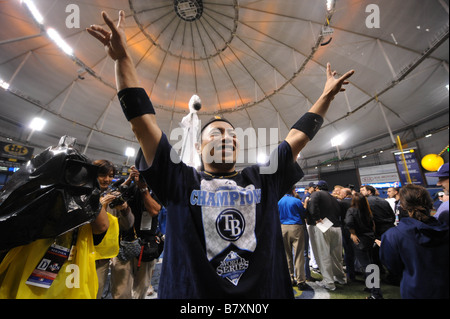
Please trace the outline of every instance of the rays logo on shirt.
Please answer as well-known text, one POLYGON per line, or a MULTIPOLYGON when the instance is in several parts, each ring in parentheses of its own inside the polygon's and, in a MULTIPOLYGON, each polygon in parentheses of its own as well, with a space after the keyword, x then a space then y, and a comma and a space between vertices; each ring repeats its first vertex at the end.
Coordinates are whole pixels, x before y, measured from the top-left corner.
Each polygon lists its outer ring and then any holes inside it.
POLYGON ((216 222, 216 229, 221 238, 225 240, 235 242, 241 237, 245 230, 245 221, 244 217, 241 212, 235 209, 226 209, 217 217, 216 222))
MULTIPOLYGON (((227 250, 232 245, 238 249, 243 251, 254 252, 256 245, 255 225, 256 223, 256 205, 261 202, 261 189, 255 189, 254 185, 250 185, 245 188, 238 186, 234 180, 217 179, 215 180, 202 180, 201 185, 201 190, 194 190, 191 194, 191 205, 201 206, 203 226, 205 234, 206 251, 208 260, 211 261, 218 255, 227 250)), ((238 256, 236 253, 231 254, 231 250, 225 259, 221 261, 217 271, 218 275, 231 281, 234 285, 238 284, 240 278, 248 267, 248 261, 238 256), (237 259, 239 267, 230 267, 229 264, 233 264, 237 259)))

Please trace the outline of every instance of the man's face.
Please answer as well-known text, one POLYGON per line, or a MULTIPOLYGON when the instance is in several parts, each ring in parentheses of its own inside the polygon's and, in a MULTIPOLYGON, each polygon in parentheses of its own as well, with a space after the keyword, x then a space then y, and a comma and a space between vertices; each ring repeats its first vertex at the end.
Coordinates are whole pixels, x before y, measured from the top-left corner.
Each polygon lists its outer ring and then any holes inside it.
POLYGON ((361 187, 360 191, 362 195, 366 196, 366 197, 370 195, 370 193, 365 187, 361 187))
POLYGON ((342 189, 340 189, 339 194, 339 198, 342 199, 346 198, 348 193, 348 189, 344 188, 342 189))
POLYGON ((234 128, 229 123, 222 121, 216 121, 206 127, 202 134, 201 151, 201 157, 206 169, 210 166, 217 168, 234 167, 236 162, 239 145, 234 128))
POLYGON ((395 198, 395 197, 397 193, 395 190, 396 189, 390 188, 389 188, 387 192, 388 197, 391 198, 395 198))
POLYGON ((445 177, 443 178, 439 178, 439 180, 437 184, 438 186, 442 186, 444 190, 445 194, 449 195, 449 177, 445 177))

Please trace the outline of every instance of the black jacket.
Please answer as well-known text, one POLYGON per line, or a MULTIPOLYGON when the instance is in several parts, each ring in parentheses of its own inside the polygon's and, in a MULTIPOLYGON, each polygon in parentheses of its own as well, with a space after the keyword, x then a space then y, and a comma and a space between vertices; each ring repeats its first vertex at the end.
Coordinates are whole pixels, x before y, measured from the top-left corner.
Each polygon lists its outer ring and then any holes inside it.
POLYGON ((316 191, 311 194, 310 199, 308 203, 307 222, 310 225, 315 225, 317 220, 327 218, 333 223, 333 227, 340 227, 341 225, 340 217, 341 211, 341 207, 337 199, 332 196, 332 195, 325 191, 316 191))
POLYGON ((350 207, 347 211, 345 219, 345 225, 348 230, 353 229, 360 240, 360 243, 356 247, 360 249, 370 249, 373 245, 375 239, 374 232, 374 225, 373 218, 369 216, 365 218, 361 214, 360 210, 354 207, 350 207))
POLYGON ((367 197, 369 204, 370 208, 372 212, 375 225, 375 235, 377 239, 380 239, 382 234, 390 228, 395 226, 395 215, 388 201, 379 197, 375 196, 369 196, 367 197))

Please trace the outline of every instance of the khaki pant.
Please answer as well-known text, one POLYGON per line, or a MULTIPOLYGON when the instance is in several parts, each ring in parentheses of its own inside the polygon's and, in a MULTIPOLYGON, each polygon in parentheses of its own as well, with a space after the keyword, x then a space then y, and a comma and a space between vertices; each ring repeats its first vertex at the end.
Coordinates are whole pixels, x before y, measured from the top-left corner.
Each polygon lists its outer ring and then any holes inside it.
POLYGON ((282 224, 282 233, 285 251, 287 259, 291 280, 295 279, 297 283, 301 283, 306 281, 305 269, 305 258, 304 254, 305 246, 305 230, 304 225, 286 225, 282 224))
POLYGON ((151 284, 152 275, 156 264, 156 260, 148 262, 141 262, 140 267, 137 267, 138 263, 138 258, 133 258, 132 260, 124 262, 115 257, 110 260, 99 260, 96 262, 97 268, 97 273, 99 280, 99 290, 97 296, 98 300, 101 298, 106 281, 109 269, 111 266, 111 294, 113 299, 145 299, 147 291, 151 284))

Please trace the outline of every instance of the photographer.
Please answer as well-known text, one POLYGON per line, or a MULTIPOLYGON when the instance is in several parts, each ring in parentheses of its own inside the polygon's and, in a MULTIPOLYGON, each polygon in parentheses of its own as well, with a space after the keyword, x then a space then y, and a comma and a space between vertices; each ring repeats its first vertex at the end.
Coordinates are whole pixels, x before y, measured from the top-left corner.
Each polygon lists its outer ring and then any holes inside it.
POLYGON ((98 281, 95 261, 116 256, 119 250, 118 240, 119 230, 118 219, 98 206, 100 193, 97 188, 97 168, 75 148, 75 139, 63 136, 58 145, 50 147, 36 156, 16 173, 7 184, 0 200, 0 210, 3 216, 7 214, 13 217, 1 220, 0 225, 1 245, 9 250, 0 266, 0 299, 96 299, 98 288, 98 281))
MULTIPOLYGON (((112 183, 116 170, 114 164, 107 160, 96 160, 93 164, 99 167, 97 178, 102 195, 100 198, 100 204, 102 205, 101 212, 106 212, 118 218, 120 234, 132 228, 134 221, 134 216, 126 201, 124 202, 120 200, 123 196, 120 190, 121 182, 112 183), (114 206, 114 202, 119 205, 114 206)), ((107 280, 108 273, 111 265, 111 292, 113 297, 122 295, 121 284, 122 278, 124 277, 120 265, 115 260, 117 257, 110 259, 102 259, 96 261, 96 267, 99 283, 99 287, 97 297, 99 300, 102 296, 105 284, 107 280)))
POLYGON ((130 174, 124 184, 133 189, 133 195, 129 201, 129 205, 131 208, 135 217, 135 226, 123 234, 123 238, 129 241, 133 240, 137 235, 143 248, 137 257, 131 258, 123 264, 126 269, 124 275, 129 279, 124 281, 130 286, 127 289, 127 293, 131 291, 132 299, 145 299, 147 291, 151 285, 151 278, 158 258, 163 246, 163 239, 157 234, 158 224, 158 216, 162 207, 160 203, 153 198, 145 180, 134 166, 132 166, 130 174))

